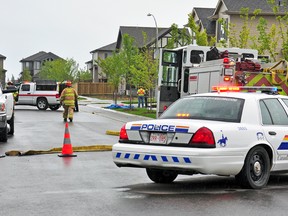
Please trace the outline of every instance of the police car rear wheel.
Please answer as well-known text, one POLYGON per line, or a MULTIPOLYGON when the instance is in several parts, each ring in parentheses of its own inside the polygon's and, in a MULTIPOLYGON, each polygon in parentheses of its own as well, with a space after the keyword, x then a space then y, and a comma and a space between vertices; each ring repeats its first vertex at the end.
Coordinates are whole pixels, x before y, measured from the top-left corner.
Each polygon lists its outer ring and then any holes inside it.
POLYGON ((262 147, 259 146, 254 148, 247 154, 246 160, 245 158, 245 163, 241 171, 237 176, 236 174, 236 179, 240 185, 244 188, 248 188, 259 189, 265 186, 266 186, 270 176, 270 167, 271 169, 270 159, 268 154, 266 150, 262 147))
POLYGON ((177 178, 178 174, 177 172, 173 171, 164 170, 152 169, 148 168, 147 167, 146 172, 148 176, 153 182, 158 183, 171 183, 177 178))

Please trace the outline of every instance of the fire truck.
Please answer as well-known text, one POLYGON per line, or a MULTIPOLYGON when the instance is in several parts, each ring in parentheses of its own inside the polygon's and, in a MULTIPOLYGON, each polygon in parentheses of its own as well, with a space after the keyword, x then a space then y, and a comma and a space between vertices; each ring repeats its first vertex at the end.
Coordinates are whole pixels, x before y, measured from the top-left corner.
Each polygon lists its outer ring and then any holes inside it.
POLYGON ((284 95, 288 95, 288 86, 287 81, 288 77, 287 70, 287 62, 283 60, 277 63, 262 63, 258 58, 258 51, 253 49, 227 48, 221 48, 191 45, 178 48, 172 50, 164 49, 160 50, 159 63, 159 70, 157 94, 157 116, 160 116, 168 106, 178 99, 191 94, 194 94, 210 92, 213 86, 277 86, 279 93, 284 95))

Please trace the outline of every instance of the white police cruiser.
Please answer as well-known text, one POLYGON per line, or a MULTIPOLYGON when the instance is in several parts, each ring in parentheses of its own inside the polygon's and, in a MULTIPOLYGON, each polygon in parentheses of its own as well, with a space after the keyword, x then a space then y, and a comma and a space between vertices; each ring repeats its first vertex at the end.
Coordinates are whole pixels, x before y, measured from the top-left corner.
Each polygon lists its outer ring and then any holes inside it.
MULTIPOLYGON (((113 145, 113 162, 120 167, 137 167, 146 168, 148 178, 157 183, 172 183, 179 174, 210 174, 234 176, 242 187, 258 189, 263 187, 267 184, 271 172, 288 171, 288 97, 276 94, 228 92, 222 92, 223 88, 217 88, 218 92, 193 95, 180 99, 174 103, 163 113, 159 119, 129 122, 121 128, 119 142, 113 145)), ((230 89, 235 91, 234 87, 230 89)))

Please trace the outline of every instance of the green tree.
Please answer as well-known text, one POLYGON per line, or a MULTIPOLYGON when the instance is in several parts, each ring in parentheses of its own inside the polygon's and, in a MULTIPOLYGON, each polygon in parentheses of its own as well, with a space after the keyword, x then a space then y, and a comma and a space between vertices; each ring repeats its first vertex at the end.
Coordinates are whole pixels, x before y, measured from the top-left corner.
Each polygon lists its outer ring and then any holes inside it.
POLYGON ((187 25, 190 29, 192 33, 192 40, 190 41, 196 40, 196 44, 200 46, 211 46, 215 45, 216 39, 215 37, 211 37, 209 38, 207 34, 206 30, 205 28, 202 32, 199 25, 197 24, 196 23, 192 15, 192 13, 191 12, 188 16, 188 25, 187 25))
POLYGON ((260 17, 257 26, 258 36, 252 36, 251 39, 252 43, 251 48, 253 49, 257 49, 260 55, 262 55, 266 53, 264 52, 268 52, 273 61, 276 61, 276 57, 279 53, 277 52, 277 48, 278 42, 280 38, 278 34, 277 33, 276 25, 274 24, 271 25, 270 29, 268 29, 267 22, 267 20, 262 17, 260 17))
POLYGON ((137 56, 139 52, 139 50, 134 44, 134 38, 128 35, 129 34, 124 34, 123 37, 123 44, 122 48, 120 52, 122 53, 121 58, 123 62, 123 69, 124 75, 126 82, 129 86, 129 91, 130 105, 130 109, 132 106, 132 94, 133 78, 132 67, 137 68, 135 60, 136 60, 135 56, 137 56))
POLYGON ((252 16, 248 15, 250 14, 250 9, 248 8, 241 8, 240 11, 240 17, 243 21, 242 26, 239 32, 237 32, 235 23, 229 23, 227 26, 227 20, 222 18, 218 20, 218 23, 222 26, 223 30, 229 41, 228 45, 228 41, 224 40, 220 41, 220 44, 224 47, 228 47, 230 44, 230 47, 248 48, 252 45, 248 43, 251 39, 250 29, 252 28, 252 21, 255 20, 261 11, 260 9, 257 9, 253 11, 253 15, 252 16))
POLYGON ((177 24, 172 24, 170 28, 171 28, 171 38, 168 39, 168 44, 167 42, 166 48, 171 49, 181 46, 185 46, 186 45, 191 44, 192 38, 187 32, 187 28, 182 28, 180 31, 177 24))
POLYGON ((53 61, 46 61, 42 67, 39 73, 40 78, 43 79, 48 79, 60 81, 69 80, 74 81, 77 79, 78 71, 78 65, 75 60, 71 59, 64 60, 62 59, 57 59, 53 61))
POLYGON ((88 70, 79 69, 78 72, 77 76, 77 80, 80 82, 81 81, 90 81, 91 83, 92 79, 92 75, 90 71, 88 70))
MULTIPOLYGON (((137 86, 137 87, 142 86, 148 94, 148 99, 149 97, 151 102, 152 94, 152 89, 155 89, 157 79, 158 75, 158 59, 154 59, 153 56, 153 50, 152 50, 148 48, 143 48, 140 53, 139 53, 133 57, 134 59, 135 65, 134 63, 131 67, 131 72, 133 75, 131 81, 132 85, 137 86)), ((149 109, 152 109, 151 105, 149 109)))
POLYGON ((21 76, 20 79, 22 82, 25 81, 31 82, 32 81, 32 77, 29 70, 28 69, 24 69, 24 71, 23 71, 21 76))
POLYGON ((284 58, 284 59, 288 60, 288 30, 287 26, 288 22, 288 8, 287 1, 281 1, 280 4, 274 0, 267 0, 267 1, 270 5, 272 9, 278 23, 279 29, 279 34, 281 38, 282 42, 281 51, 284 58), (279 15, 280 13, 279 14, 281 7, 283 12, 284 11, 285 11, 285 15, 279 15))
POLYGON ((99 61, 97 62, 102 69, 102 70, 106 75, 108 79, 108 83, 110 83, 113 87, 113 99, 115 104, 117 104, 118 87, 123 79, 125 73, 124 70, 125 67, 122 60, 124 57, 123 58, 123 53, 119 52, 121 53, 112 53, 114 54, 110 56, 105 59, 99 59, 99 61))

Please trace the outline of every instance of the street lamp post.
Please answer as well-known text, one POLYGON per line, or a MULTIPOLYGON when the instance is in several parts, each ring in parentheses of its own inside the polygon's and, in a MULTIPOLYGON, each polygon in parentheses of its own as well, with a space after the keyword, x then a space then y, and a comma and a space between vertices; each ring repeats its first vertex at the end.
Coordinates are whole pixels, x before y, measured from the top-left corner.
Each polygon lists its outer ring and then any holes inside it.
POLYGON ((147 16, 152 16, 154 20, 156 28, 156 37, 155 41, 156 45, 156 53, 155 51, 156 55, 155 55, 157 59, 158 55, 158 28, 156 19, 154 15, 150 13, 148 13, 147 16))
MULTIPOLYGON (((155 53, 155 58, 158 63, 158 57, 159 59, 158 53, 159 55, 158 44, 158 27, 156 19, 154 15, 150 13, 148 13, 147 16, 152 16, 154 20, 156 28, 156 33, 155 46, 155 50, 156 48, 155 53)), ((149 96, 150 94, 152 99, 151 89, 150 88, 150 93, 149 96)), ((154 91, 156 97, 157 95, 157 90, 156 91, 155 93, 154 91)), ((158 90, 157 86, 157 82, 156 84, 156 90, 157 88, 158 90)), ((157 69, 157 73, 158 75, 158 71, 157 69)))

